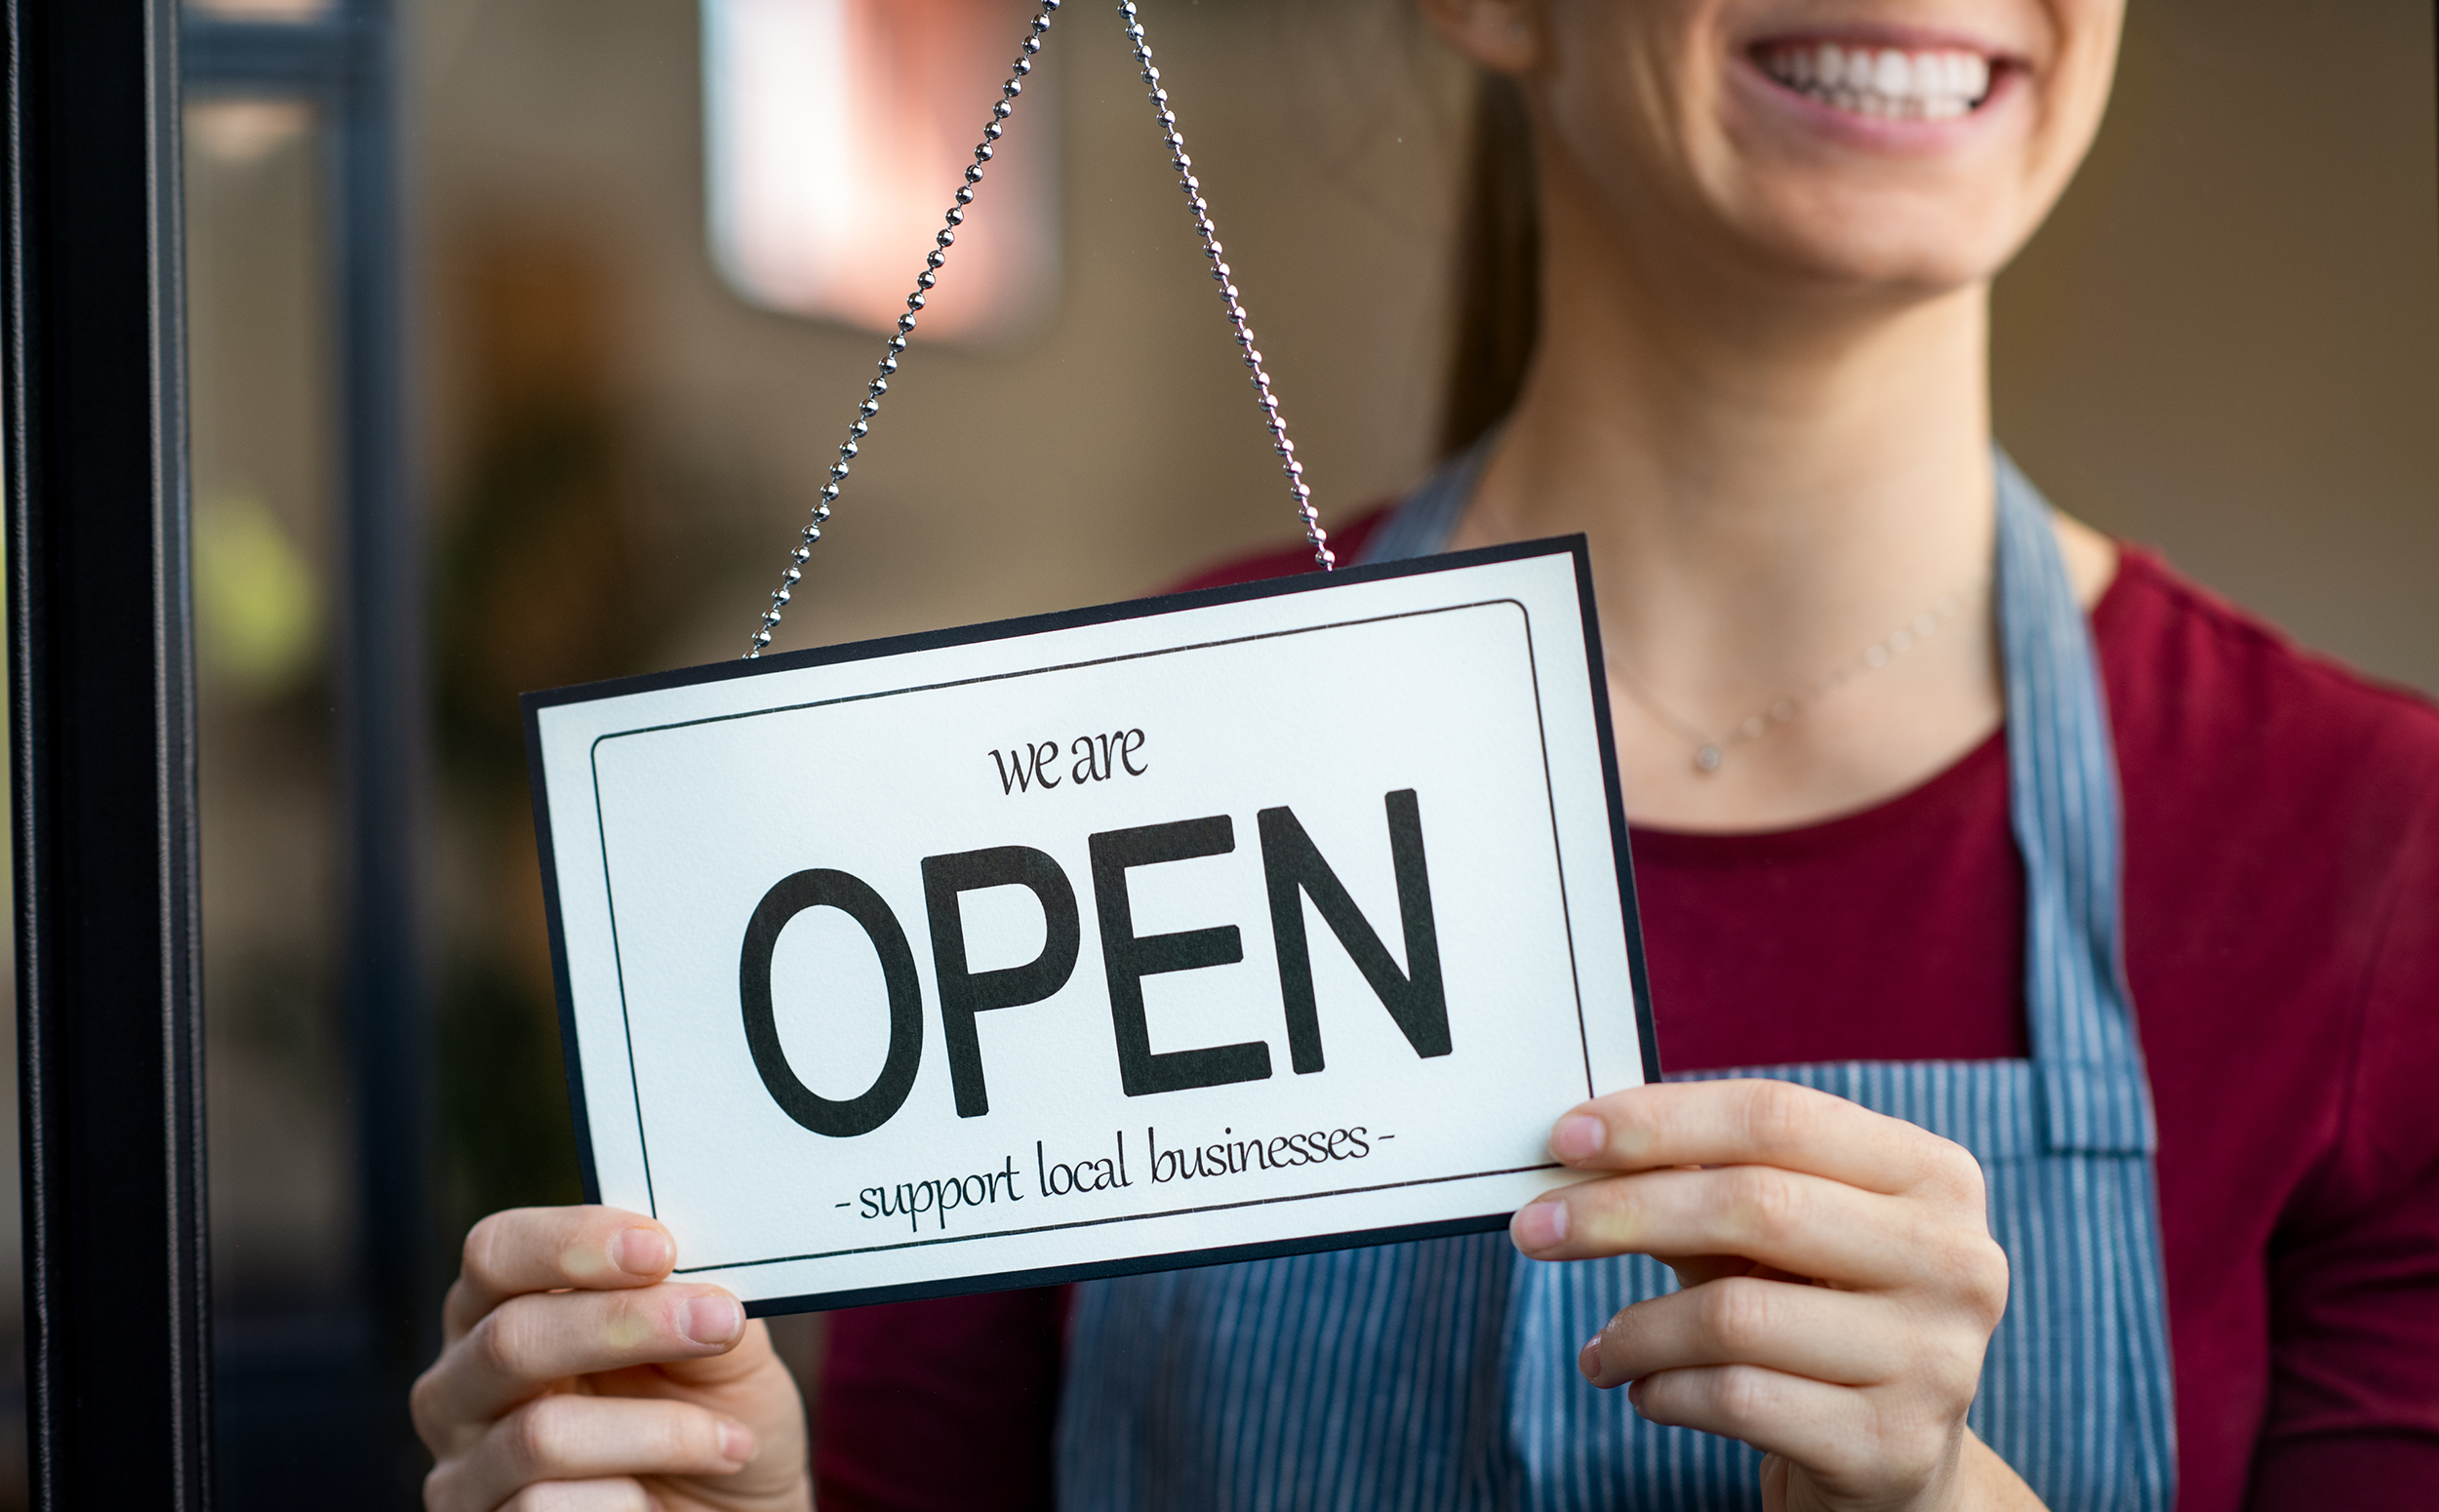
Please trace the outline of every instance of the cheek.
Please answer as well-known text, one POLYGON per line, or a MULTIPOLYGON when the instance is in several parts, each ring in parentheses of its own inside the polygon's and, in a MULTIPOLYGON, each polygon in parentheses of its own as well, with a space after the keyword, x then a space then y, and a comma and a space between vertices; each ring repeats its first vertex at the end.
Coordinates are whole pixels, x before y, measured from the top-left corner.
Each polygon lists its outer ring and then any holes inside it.
POLYGON ((1567 165, 1560 172, 1611 234, 1647 235, 1666 226, 1679 231, 1712 221, 1718 197, 1711 182, 1718 167, 1716 68, 1699 57, 1699 33, 1683 24, 1682 6, 1666 3, 1613 4, 1604 0, 1602 18, 1569 40, 1540 95, 1544 148, 1567 165))
POLYGON ((2059 46, 2053 79, 2046 93, 2043 147, 2052 155, 2047 165, 2060 188, 2088 148, 2104 114, 2113 84, 2122 26, 2123 7, 2114 0, 2091 0, 2087 3, 2060 3, 2058 13, 2059 46))
POLYGON ((2019 193, 2036 219, 2047 212, 2082 161, 2099 127, 2113 84, 2124 13, 2124 0, 2043 0, 2048 42, 2046 62, 2030 85, 2030 118, 2017 173, 2019 193))

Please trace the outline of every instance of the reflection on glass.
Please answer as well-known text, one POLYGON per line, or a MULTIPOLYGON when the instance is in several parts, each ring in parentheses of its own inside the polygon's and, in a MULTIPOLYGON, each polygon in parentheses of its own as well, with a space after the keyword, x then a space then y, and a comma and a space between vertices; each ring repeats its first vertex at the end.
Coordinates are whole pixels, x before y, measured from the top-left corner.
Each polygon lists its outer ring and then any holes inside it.
POLYGON ((264 21, 309 21, 328 16, 337 8, 334 0, 183 0, 186 10, 217 19, 264 21))
POLYGON ((265 1337, 340 1303, 348 1276, 351 1178, 339 991, 341 861, 330 658, 338 533, 332 470, 330 342, 321 143, 310 108, 290 100, 204 99, 186 111, 186 208, 194 566, 199 699, 205 996, 215 1329, 224 1373, 259 1354, 265 1337))
MULTIPOLYGON (((1016 56, 1031 7, 1009 0, 703 0, 703 50, 711 243, 722 271, 746 298, 773 308, 883 330, 897 320, 1016 56)), ((925 337, 980 338, 1006 334, 1044 312, 1059 272, 1052 120, 1037 97, 1013 118, 920 327, 925 337)))

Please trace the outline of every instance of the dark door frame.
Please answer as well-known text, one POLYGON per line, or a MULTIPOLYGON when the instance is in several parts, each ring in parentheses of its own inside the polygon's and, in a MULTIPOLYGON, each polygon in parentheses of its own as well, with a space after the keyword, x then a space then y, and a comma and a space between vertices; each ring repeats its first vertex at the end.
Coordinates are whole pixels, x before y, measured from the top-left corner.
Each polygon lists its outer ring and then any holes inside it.
POLYGON ((36 1506, 200 1508, 210 1499, 209 1300, 199 999, 195 774, 175 0, 8 0, 5 181, 10 230, 0 273, 0 423, 5 423, 8 607, 31 1473, 36 1506))
POLYGON ((433 1344, 425 1163, 425 1021, 416 836, 422 796, 421 539, 406 480, 393 25, 388 0, 343 0, 320 20, 245 22, 182 14, 178 0, 0 0, 5 12, 7 243, 0 257, 0 426, 5 426, 7 603, 20 1056, 29 1454, 35 1506, 204 1508, 212 1502, 214 1423, 204 1110, 180 150, 181 89, 311 99, 326 142, 343 601, 337 676, 347 863, 343 992, 360 1193, 354 1291, 368 1325, 390 1455, 367 1469, 361 1506, 412 1501, 415 1451, 404 1424, 403 1385, 433 1344))

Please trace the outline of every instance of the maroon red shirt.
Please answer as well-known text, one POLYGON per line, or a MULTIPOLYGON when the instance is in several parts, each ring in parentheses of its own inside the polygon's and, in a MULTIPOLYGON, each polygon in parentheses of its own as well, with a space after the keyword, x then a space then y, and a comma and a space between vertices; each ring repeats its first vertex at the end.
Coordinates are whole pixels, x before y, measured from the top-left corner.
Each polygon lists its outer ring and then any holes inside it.
MULTIPOLYGON (((2180 1512, 2418 1504, 2439 1489, 2439 707, 2312 656, 2134 549, 2093 614, 2125 795, 2127 965, 2161 1128, 2158 1168, 2177 1400, 2180 1512)), ((2023 878, 2009 827, 2004 741, 1998 735, 1918 788, 1862 813, 1792 830, 1729 836, 1634 828, 1631 839, 1662 1065, 1675 1069, 1859 1059, 2024 1056, 2023 878)), ((865 1309, 835 1316, 819 1414, 817 1472, 825 1508, 1047 1508, 1064 1296, 1040 1291, 865 1309)), ((1188 585, 1249 580, 1309 567, 1301 551, 1242 561, 1188 585)), ((1377 514, 1333 537, 1345 560, 1379 522, 1377 514)))

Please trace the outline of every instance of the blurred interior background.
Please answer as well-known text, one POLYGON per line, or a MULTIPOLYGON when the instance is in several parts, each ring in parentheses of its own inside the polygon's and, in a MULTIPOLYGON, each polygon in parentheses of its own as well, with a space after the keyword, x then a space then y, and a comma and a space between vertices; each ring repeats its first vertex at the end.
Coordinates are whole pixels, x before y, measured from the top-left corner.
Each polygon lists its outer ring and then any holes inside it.
MULTIPOLYGON (((515 693, 739 655, 756 622, 1030 13, 1022 0, 187 0, 186 226, 203 766, 206 960, 219 1472, 227 1507, 413 1505, 420 1468, 399 1402, 464 1227, 487 1210, 578 1199, 515 693)), ((2133 9, 2116 102, 2090 166, 1997 293, 1998 430, 2055 499, 2375 674, 2439 693, 2439 141, 2429 4, 2354 0, 2302 25, 2264 0, 2148 0, 2133 9)), ((1131 596, 1226 553, 1294 537, 1291 515, 1110 5, 1065 8, 779 642, 813 645, 1131 596)), ((1464 81, 1396 0, 1145 0, 1144 20, 1327 522, 1397 494, 1429 464, 1464 81)), ((0 1508, 24 1501, 21 1365, 0 1379, 0 1508)), ((0 1205, 0 1359, 20 1336, 15 1200, 0 1205)))

